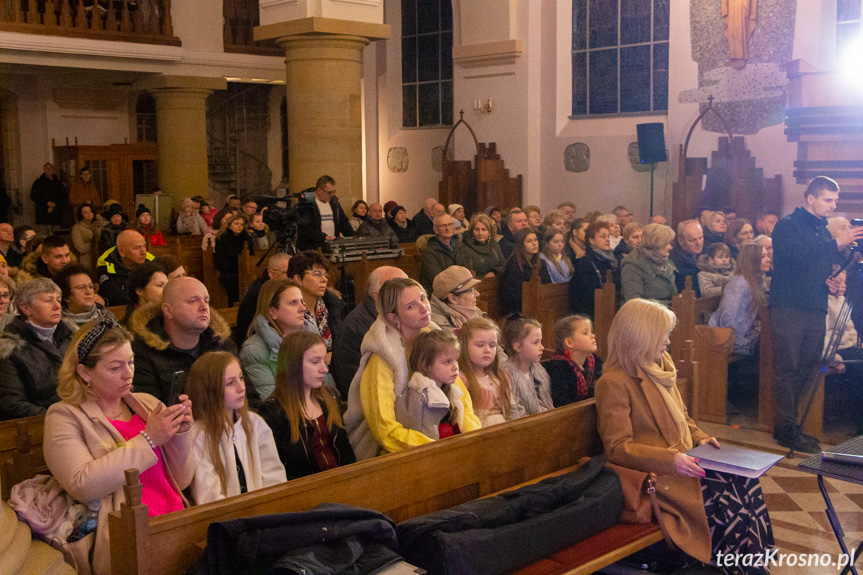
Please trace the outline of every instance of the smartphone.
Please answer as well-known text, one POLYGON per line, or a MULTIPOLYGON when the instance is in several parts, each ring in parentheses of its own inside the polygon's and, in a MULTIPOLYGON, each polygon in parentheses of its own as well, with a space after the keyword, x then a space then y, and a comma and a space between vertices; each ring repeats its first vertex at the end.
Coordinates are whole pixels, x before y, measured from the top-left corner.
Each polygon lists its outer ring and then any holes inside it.
POLYGON ((186 373, 185 371, 177 371, 173 373, 170 391, 167 405, 172 406, 179 403, 179 396, 183 394, 185 389, 186 373))

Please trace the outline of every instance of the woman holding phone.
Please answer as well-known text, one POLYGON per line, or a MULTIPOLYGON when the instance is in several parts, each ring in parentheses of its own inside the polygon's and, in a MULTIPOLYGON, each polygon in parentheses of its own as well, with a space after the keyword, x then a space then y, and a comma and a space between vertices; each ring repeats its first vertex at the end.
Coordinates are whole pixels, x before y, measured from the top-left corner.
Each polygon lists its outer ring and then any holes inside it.
POLYGON ((111 572, 108 526, 108 513, 119 509, 124 500, 125 469, 138 468, 143 488, 142 499, 151 517, 182 509, 189 504, 180 491, 190 484, 197 464, 192 452, 194 437, 189 431, 193 423, 191 401, 184 395, 179 396, 179 403, 167 407, 153 396, 132 392, 134 361, 129 333, 113 320, 107 318, 83 326, 74 336, 58 374, 58 394, 62 400, 50 407, 45 419, 44 456, 51 473, 72 497, 99 512, 92 553, 92 570, 95 575, 106 575, 111 572))

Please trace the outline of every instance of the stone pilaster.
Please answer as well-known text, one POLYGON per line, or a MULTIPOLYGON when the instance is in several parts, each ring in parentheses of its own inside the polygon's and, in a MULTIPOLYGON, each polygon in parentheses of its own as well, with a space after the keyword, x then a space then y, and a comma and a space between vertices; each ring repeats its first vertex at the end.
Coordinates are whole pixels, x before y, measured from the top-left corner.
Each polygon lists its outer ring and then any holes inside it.
POLYGON ((362 148, 362 50, 372 40, 389 37, 389 26, 313 17, 260 27, 255 30, 255 39, 276 39, 285 49, 290 181, 290 190, 294 193, 315 185, 316 180, 323 174, 333 176, 343 204, 362 197, 363 183, 362 148))
POLYGON ((140 82, 135 86, 151 91, 156 102, 159 183, 164 193, 172 195, 175 207, 179 208, 183 198, 196 195, 208 196, 209 189, 208 178, 206 112, 206 99, 215 90, 223 90, 228 87, 225 78, 204 78, 157 76, 140 82))

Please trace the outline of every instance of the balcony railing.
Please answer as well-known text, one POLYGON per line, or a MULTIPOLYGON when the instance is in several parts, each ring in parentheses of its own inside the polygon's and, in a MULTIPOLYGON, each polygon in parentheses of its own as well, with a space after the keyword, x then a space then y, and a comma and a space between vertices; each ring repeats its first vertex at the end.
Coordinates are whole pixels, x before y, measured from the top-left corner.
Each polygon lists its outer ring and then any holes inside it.
POLYGON ((173 45, 181 45, 180 39, 174 36, 171 17, 171 0, 0 0, 0 31, 31 33, 81 38, 173 45))
POLYGON ((263 55, 284 56, 284 50, 272 41, 254 42, 253 37, 253 28, 259 25, 259 0, 224 0, 224 46, 225 52, 263 55))

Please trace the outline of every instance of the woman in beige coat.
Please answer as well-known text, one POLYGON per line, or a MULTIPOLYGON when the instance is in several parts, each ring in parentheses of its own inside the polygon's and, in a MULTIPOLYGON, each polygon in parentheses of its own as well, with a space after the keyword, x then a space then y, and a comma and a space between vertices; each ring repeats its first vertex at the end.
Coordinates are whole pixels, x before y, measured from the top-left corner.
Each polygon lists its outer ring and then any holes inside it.
MULTIPOLYGON (((718 441, 701 431, 688 415, 676 384, 676 369, 666 349, 670 333, 676 322, 674 314, 659 302, 634 298, 623 305, 613 319, 608 338, 609 348, 603 375, 595 386, 599 430, 609 461, 620 466, 657 475, 656 490, 664 524, 673 543, 687 554, 706 564, 714 561, 718 553, 759 554, 774 545, 771 525, 758 480, 703 470, 694 459, 684 453, 694 446, 709 443, 719 449, 718 441)), ((752 567, 747 567, 746 574, 766 572, 752 567)))
MULTIPOLYGON (((77 223, 72 227, 71 236, 75 251, 78 255, 78 263, 89 272, 92 272, 95 258, 92 252, 94 245, 94 238, 97 245, 101 234, 101 229, 104 222, 100 216, 95 214, 91 205, 87 204, 83 204, 77 208, 76 213, 77 219, 77 223)), ((101 254, 94 254, 97 257, 101 254)))
POLYGON ((73 498, 93 508, 99 506, 92 558, 94 575, 106 575, 111 572, 108 526, 108 513, 119 509, 124 500, 124 470, 136 467, 141 473, 144 500, 151 516, 183 508, 188 505, 180 490, 190 485, 196 465, 192 450, 193 444, 191 403, 184 394, 177 405, 166 407, 151 395, 131 393, 134 365, 129 334, 111 319, 84 325, 74 337, 58 375, 58 391, 61 401, 50 406, 45 420, 44 453, 47 464, 54 477, 73 498))

